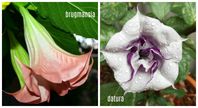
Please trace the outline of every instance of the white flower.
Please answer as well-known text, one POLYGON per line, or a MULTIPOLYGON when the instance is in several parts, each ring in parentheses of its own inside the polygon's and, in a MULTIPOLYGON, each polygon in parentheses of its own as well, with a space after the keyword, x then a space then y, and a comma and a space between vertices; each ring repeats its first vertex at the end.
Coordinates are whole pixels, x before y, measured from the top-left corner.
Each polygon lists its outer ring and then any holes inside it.
POLYGON ((104 51, 102 51, 105 57, 106 61, 112 69, 114 73, 114 77, 121 87, 127 92, 132 92, 134 93, 144 91, 149 89, 152 90, 160 90, 168 87, 173 85, 178 75, 178 64, 182 58, 182 42, 183 40, 176 31, 172 28, 163 24, 157 19, 142 15, 138 10, 136 15, 126 23, 123 27, 121 31, 112 36, 107 45, 104 51))

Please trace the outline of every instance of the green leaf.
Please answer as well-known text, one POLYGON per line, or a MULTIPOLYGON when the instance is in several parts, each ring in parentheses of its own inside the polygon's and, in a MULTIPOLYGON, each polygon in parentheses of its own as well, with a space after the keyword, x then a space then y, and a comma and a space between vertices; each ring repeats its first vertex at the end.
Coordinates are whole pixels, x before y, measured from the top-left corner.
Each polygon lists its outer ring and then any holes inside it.
POLYGON ((176 81, 177 82, 185 80, 186 77, 190 70, 190 65, 193 59, 194 61, 196 58, 195 43, 193 43, 191 39, 186 40, 188 41, 183 42, 183 46, 182 59, 179 64, 179 73, 178 77, 176 81))
POLYGON ((185 23, 185 21, 181 18, 177 16, 172 16, 174 17, 171 17, 165 21, 165 24, 175 29, 178 33, 182 34, 186 33, 185 32, 189 27, 189 25, 185 23))
POLYGON ((17 6, 21 6, 25 7, 30 10, 37 10, 37 8, 33 3, 27 2, 13 2, 14 6, 15 4, 17 9, 19 7, 17 6))
POLYGON ((14 5, 21 6, 26 6, 30 4, 27 2, 14 2, 13 1, 14 5))
POLYGON ((118 106, 122 106, 129 105, 127 106, 142 104, 142 102, 145 102, 145 98, 146 99, 144 94, 142 93, 138 93, 134 94, 132 93, 128 93, 124 95, 124 92, 122 88, 116 83, 106 83, 108 84, 103 84, 101 85, 101 89, 100 93, 101 91, 100 101, 102 106, 106 105, 111 106, 120 105, 118 106), (116 100, 114 101, 111 101, 114 97, 114 95, 116 100), (115 101, 117 100, 122 100, 120 99, 125 99, 122 101, 115 101))
POLYGON ((157 96, 156 101, 157 104, 161 106, 171 106, 172 105, 171 102, 170 102, 164 98, 160 96, 157 96))
POLYGON ((160 96, 154 95, 156 96, 152 96, 152 98, 149 98, 147 102, 147 105, 150 106, 168 106, 172 105, 169 101, 164 98, 160 96))
POLYGON ((147 100, 146 105, 151 106, 165 106, 172 105, 170 102, 160 95, 158 91, 146 91, 145 93, 147 96, 147 100))
POLYGON ((32 10, 37 10, 37 7, 32 3, 30 3, 27 8, 27 9, 32 10))
POLYGON ((113 26, 110 26, 105 24, 101 22, 101 30, 100 41, 101 49, 105 49, 104 48, 109 40, 117 31, 113 26))
MULTIPOLYGON (((188 37, 186 41, 184 43, 186 46, 190 48, 193 52, 192 54, 191 52, 192 57, 195 58, 196 56, 196 39, 192 37, 188 37), (195 40, 194 41, 194 39, 195 39, 195 40)), ((195 35, 197 34, 192 34, 195 35)))
POLYGON ((177 98, 181 98, 185 95, 185 91, 182 89, 174 89, 171 87, 168 88, 160 91, 161 94, 166 94, 170 95, 171 94, 176 96, 177 98))
MULTIPOLYGON (((101 28, 100 39, 100 49, 104 49, 110 39, 117 31, 113 26, 111 26, 107 25, 102 22, 100 24, 101 28)), ((105 59, 103 54, 101 53, 100 52, 101 57, 100 55, 100 62, 103 62, 105 59)))
MULTIPOLYGON (((101 26, 100 41, 100 48, 103 49, 104 49, 111 37, 117 32, 116 28, 112 27, 114 26, 106 25, 105 23, 101 22, 101 26)), ((103 55, 101 52, 100 62, 103 62, 105 60, 103 55)))
POLYGON ((105 59, 103 54, 101 52, 100 54, 100 62, 103 62, 105 59))
POLYGON ((191 25, 195 23, 196 19, 196 8, 195 3, 185 3, 185 8, 183 10, 183 14, 184 12, 183 17, 187 24, 191 25))
POLYGON ((162 3, 156 2, 151 2, 150 4, 149 2, 150 9, 151 7, 151 10, 155 16, 161 20, 165 20, 164 19, 166 16, 170 11, 171 4, 169 3, 162 2, 164 3, 160 2, 162 3))
POLYGON ((76 54, 80 54, 79 49, 79 48, 78 44, 76 40, 72 34, 68 32, 65 32, 65 31, 55 27, 46 19, 46 20, 39 17, 37 19, 47 30, 51 35, 54 40, 58 46, 71 53, 76 54))
POLYGON ((14 36, 14 34, 12 33, 13 32, 8 30, 8 34, 10 41, 10 47, 11 61, 16 74, 17 74, 17 78, 18 77, 21 88, 24 86, 25 82, 24 80, 22 71, 20 66, 17 61, 17 59, 22 63, 28 66, 29 66, 29 59, 28 55, 26 51, 22 46, 16 39, 14 36))
POLYGON ((96 38, 97 40, 98 30, 98 23, 97 19, 98 13, 97 8, 98 10, 97 2, 88 2, 84 3, 74 2, 52 2, 50 3, 46 2, 44 3, 40 2, 38 3, 32 3, 35 4, 38 8, 38 14, 44 18, 45 18, 49 19, 50 23, 56 27, 61 29, 62 30, 66 31, 64 32, 69 32, 73 34, 77 34, 82 36, 92 38, 96 38), (68 17, 67 18, 66 13, 72 12, 76 14, 76 12, 87 12, 91 13, 89 14, 96 17, 80 17, 76 18, 72 17, 68 17))
POLYGON ((183 12, 182 14, 182 8, 184 8, 184 3, 182 2, 177 2, 173 3, 171 7, 171 11, 175 13, 176 14, 182 18, 182 17, 183 12), (181 15, 181 16, 180 16, 180 15, 181 15))
POLYGON ((128 11, 126 15, 124 16, 125 17, 120 20, 120 25, 122 25, 123 26, 126 22, 132 18, 134 18, 132 17, 136 14, 135 10, 132 10, 128 11))
POLYGON ((196 19, 196 6, 195 2, 185 2, 181 3, 175 3, 172 5, 172 9, 171 10, 180 17, 183 18, 185 22, 189 25, 193 25, 195 23, 196 19))
POLYGON ((111 2, 113 3, 102 3, 101 6, 101 12, 100 10, 101 16, 101 21, 106 24, 111 25, 115 23, 117 21, 118 21, 124 17, 127 13, 127 3, 117 3, 111 2))

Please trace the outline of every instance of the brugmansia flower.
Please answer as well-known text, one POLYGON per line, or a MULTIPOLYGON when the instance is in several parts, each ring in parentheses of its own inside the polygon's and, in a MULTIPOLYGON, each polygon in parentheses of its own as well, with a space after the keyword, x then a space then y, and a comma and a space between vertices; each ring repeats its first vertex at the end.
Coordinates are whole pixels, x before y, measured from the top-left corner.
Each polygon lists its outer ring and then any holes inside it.
POLYGON ((50 90, 54 90, 61 96, 67 94, 69 90, 71 90, 83 84, 86 80, 93 64, 93 59, 90 65, 90 58, 92 51, 82 55, 74 55, 67 52, 62 49, 58 46, 57 46, 48 32, 39 22, 37 22, 25 8, 19 5, 20 14, 21 13, 24 21, 24 25, 25 39, 27 45, 29 56, 30 62, 29 66, 25 65, 19 60, 17 60, 22 70, 23 76, 25 80, 25 85, 20 90, 15 93, 9 93, 12 95, 19 101, 25 103, 39 103, 49 101, 50 97, 50 90))
POLYGON ((138 10, 136 15, 126 23, 123 27, 121 31, 112 36, 112 37, 107 44, 105 49, 103 53, 107 62, 114 72, 114 76, 116 80, 123 89, 127 92, 131 92, 135 93, 150 89, 151 90, 158 90, 163 89, 172 85, 173 85, 178 75, 178 64, 182 57, 182 41, 185 41, 178 34, 174 29, 161 23, 159 20, 146 16, 142 15, 138 10))

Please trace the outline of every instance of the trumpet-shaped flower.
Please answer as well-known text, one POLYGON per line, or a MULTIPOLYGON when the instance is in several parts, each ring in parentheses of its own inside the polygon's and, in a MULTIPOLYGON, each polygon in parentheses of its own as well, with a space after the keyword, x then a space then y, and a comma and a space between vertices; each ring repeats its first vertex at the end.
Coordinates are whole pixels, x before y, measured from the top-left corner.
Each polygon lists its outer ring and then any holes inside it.
POLYGON ((121 31, 112 36, 112 37, 107 44, 104 51, 103 50, 103 54, 107 62, 114 72, 114 76, 116 80, 123 89, 127 92, 132 92, 134 93, 144 91, 149 89, 152 90, 160 90, 173 85, 178 75, 178 64, 182 57, 182 42, 183 40, 176 31, 172 28, 163 24, 159 20, 146 16, 142 15, 138 10, 136 15, 126 23, 123 27, 121 31))
POLYGON ((92 50, 85 54, 79 55, 74 55, 67 52, 62 49, 58 46, 56 44, 46 29, 38 22, 37 22, 25 8, 19 5, 20 14, 21 13, 24 21, 24 25, 25 39, 27 45, 30 61, 29 67, 22 63, 18 59, 18 63, 23 71, 23 76, 25 80, 25 85, 20 90, 15 93, 9 93, 12 95, 19 101, 25 103, 39 103, 49 101, 50 97, 50 90, 54 90, 61 96, 67 94, 69 90, 71 90, 83 84, 87 79, 90 71, 93 64, 93 59, 90 65, 90 59, 92 50))

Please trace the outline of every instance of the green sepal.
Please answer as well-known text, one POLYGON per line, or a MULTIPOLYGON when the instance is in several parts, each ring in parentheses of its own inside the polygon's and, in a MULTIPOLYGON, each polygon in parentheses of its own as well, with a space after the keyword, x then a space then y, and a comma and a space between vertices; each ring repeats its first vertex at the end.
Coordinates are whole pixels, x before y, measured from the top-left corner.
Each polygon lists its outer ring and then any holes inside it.
POLYGON ((16 39, 13 32, 8 30, 8 34, 10 42, 10 50, 11 62, 17 76, 20 84, 21 89, 24 86, 25 82, 23 75, 22 69, 21 68, 17 60, 17 59, 22 63, 26 65, 29 65, 29 59, 28 54, 24 48, 22 46, 16 39))

